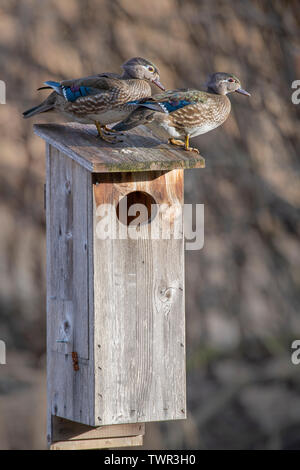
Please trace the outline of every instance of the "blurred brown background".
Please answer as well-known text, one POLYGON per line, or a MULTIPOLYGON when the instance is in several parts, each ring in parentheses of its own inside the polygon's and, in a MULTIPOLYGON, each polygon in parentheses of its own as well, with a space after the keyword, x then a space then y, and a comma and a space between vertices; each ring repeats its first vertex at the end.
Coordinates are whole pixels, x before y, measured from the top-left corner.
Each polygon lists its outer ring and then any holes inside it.
POLYGON ((205 449, 300 448, 300 367, 291 364, 291 341, 300 338, 299 290, 300 284, 300 263, 299 106, 291 103, 291 82, 300 78, 300 6, 298 1, 148 0, 0 0, 0 79, 7 83, 7 105, 0 105, 0 338, 7 343, 7 365, 0 366, 0 449, 44 449, 45 444, 45 219, 43 206, 44 160, 44 144, 32 131, 33 122, 54 121, 55 117, 42 116, 33 121, 23 121, 21 112, 39 102, 46 93, 35 91, 45 80, 71 78, 107 71, 119 71, 120 64, 130 57, 138 55, 150 59, 160 68, 162 81, 167 88, 200 87, 209 72, 222 71, 235 73, 253 97, 232 96, 232 114, 224 126, 192 141, 206 158, 206 169, 185 172, 186 203, 205 203, 205 247, 200 252, 186 252, 186 293, 188 364, 188 421, 147 425, 145 449, 205 449))

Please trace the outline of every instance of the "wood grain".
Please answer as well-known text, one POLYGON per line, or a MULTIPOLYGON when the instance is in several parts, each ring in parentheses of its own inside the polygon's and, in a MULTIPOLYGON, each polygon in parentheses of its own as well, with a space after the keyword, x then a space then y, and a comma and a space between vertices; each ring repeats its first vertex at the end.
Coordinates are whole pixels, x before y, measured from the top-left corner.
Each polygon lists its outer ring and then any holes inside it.
POLYGON ((71 421, 61 418, 53 416, 52 418, 53 432, 53 442, 58 441, 72 440, 91 439, 118 437, 127 437, 141 435, 145 435, 145 424, 141 423, 135 424, 128 424, 108 426, 93 427, 71 421))
MULTIPOLYGON (((183 204, 183 169, 165 170, 163 163, 158 171, 151 170, 152 154, 149 158, 147 171, 135 171, 143 160, 135 160, 134 171, 117 172, 112 167, 105 173, 91 173, 87 168, 87 153, 91 151, 98 155, 93 136, 88 128, 85 138, 80 127, 80 136, 88 148, 91 141, 92 150, 84 151, 85 164, 72 156, 69 151, 65 154, 59 150, 60 145, 47 145, 47 173, 46 196, 47 230, 47 296, 48 440, 50 445, 55 439, 54 448, 99 448, 135 445, 142 437, 139 423, 186 418, 185 367, 184 261, 183 204), (125 224, 133 218, 125 218, 122 224, 118 219, 117 208, 129 193, 133 203, 145 202, 148 208, 155 202, 152 218, 139 225, 138 236, 134 238, 101 239, 98 232, 99 216, 98 209, 104 204, 111 204, 111 220, 115 221, 118 234, 132 233, 132 228, 125 224), (70 420, 73 424, 57 428, 58 417, 70 420), (72 355, 76 351, 79 368, 74 369, 72 355), (179 220, 181 224, 175 236, 173 230, 179 220), (89 429, 77 428, 88 424, 89 429)), ((121 166, 119 148, 117 164, 108 154, 109 165, 121 166)), ((168 154, 163 148, 160 162, 169 160, 168 154)), ((147 148, 141 159, 151 151, 147 148)), ((61 148, 66 149, 67 136, 65 141, 61 148)))
POLYGON ((185 340, 183 231, 179 239, 153 240, 149 235, 152 223, 140 226, 140 237, 136 240, 128 239, 102 240, 97 237, 97 209, 101 203, 109 203, 115 207, 120 198, 133 191, 143 191, 151 195, 158 204, 164 203, 170 209, 155 219, 160 227, 174 224, 173 209, 180 210, 179 217, 182 217, 183 192, 183 170, 175 170, 168 172, 146 172, 135 178, 136 174, 110 174, 94 176, 94 272, 95 334, 95 415, 99 424, 112 424, 154 421, 186 418, 185 393, 185 340))
POLYGON ((50 450, 93 450, 100 449, 117 448, 128 447, 143 446, 143 435, 140 436, 123 437, 111 438, 95 439, 63 441, 53 443, 50 447, 50 450))
POLYGON ((94 341, 88 336, 93 334, 93 329, 90 329, 89 280, 92 275, 92 268, 89 261, 89 233, 93 231, 88 221, 92 218, 88 213, 88 207, 91 207, 91 176, 89 172, 51 146, 47 146, 46 220, 47 224, 47 361, 48 405, 48 442, 52 441, 51 416, 59 416, 88 424, 94 424, 94 401, 93 364, 89 361, 90 357, 89 345, 94 341), (72 356, 74 350, 78 355, 80 370, 74 371, 72 356))
POLYGON ((97 138, 95 125, 83 125, 75 123, 68 124, 44 124, 34 125, 34 130, 36 134, 91 172, 120 172, 162 170, 197 168, 202 168, 206 165, 203 157, 194 152, 188 152, 181 149, 178 150, 174 147, 160 141, 150 133, 151 132, 142 126, 126 133, 126 135, 122 137, 123 141, 116 144, 109 144, 97 138))

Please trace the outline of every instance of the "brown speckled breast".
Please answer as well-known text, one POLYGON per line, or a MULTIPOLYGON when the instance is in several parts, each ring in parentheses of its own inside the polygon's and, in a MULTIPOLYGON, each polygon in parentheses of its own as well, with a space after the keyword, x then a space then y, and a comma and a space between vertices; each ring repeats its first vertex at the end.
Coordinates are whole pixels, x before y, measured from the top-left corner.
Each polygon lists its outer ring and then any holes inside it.
POLYGON ((151 87, 149 82, 145 80, 133 79, 131 79, 126 81, 129 88, 131 98, 129 99, 134 100, 149 97, 147 96, 151 96, 151 87))
POLYGON ((206 127, 209 125, 216 127, 222 124, 227 118, 231 109, 231 103, 227 96, 209 94, 206 101, 203 103, 198 103, 186 106, 178 110, 171 113, 169 117, 175 128, 181 129, 185 129, 199 127, 206 127))

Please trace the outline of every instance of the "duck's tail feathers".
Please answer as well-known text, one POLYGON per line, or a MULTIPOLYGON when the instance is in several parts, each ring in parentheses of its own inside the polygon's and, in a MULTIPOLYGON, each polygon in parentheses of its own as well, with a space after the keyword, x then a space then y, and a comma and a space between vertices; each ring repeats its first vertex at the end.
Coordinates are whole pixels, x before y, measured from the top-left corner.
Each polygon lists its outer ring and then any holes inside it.
POLYGON ((142 107, 150 109, 154 111, 166 113, 168 114, 168 111, 164 103, 156 101, 149 101, 148 102, 149 98, 143 98, 143 99, 126 103, 129 105, 131 105, 135 107, 142 107))
POLYGON ((24 112, 23 113, 23 117, 26 118, 24 119, 29 118, 35 115, 49 111, 54 108, 53 107, 53 106, 41 104, 41 105, 34 107, 24 112))
POLYGON ((120 122, 112 128, 114 130, 118 132, 125 131, 129 130, 136 127, 140 125, 146 124, 152 121, 152 118, 155 111, 152 109, 147 108, 149 107, 140 106, 130 113, 130 114, 127 118, 120 122))
POLYGON ((38 114, 50 111, 55 107, 55 93, 52 93, 46 100, 39 105, 29 109, 24 112, 23 113, 23 117, 26 119, 38 114))

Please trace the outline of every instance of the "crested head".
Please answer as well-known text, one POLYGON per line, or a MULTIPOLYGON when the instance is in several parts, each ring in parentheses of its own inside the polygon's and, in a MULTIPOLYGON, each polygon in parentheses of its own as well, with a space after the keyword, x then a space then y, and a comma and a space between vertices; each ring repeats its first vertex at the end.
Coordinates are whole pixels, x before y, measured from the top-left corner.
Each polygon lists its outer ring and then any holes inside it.
POLYGON ((236 76, 232 74, 221 72, 216 72, 218 73, 211 74, 208 79, 206 83, 208 91, 218 94, 222 95, 226 95, 232 92, 237 92, 249 96, 251 95, 249 93, 242 89, 240 80, 236 76))
POLYGON ((152 82, 156 85, 163 90, 165 89, 160 82, 160 76, 158 68, 154 64, 147 60, 143 58, 139 57, 135 57, 130 59, 122 65, 124 72, 124 76, 130 78, 145 80, 152 82))

